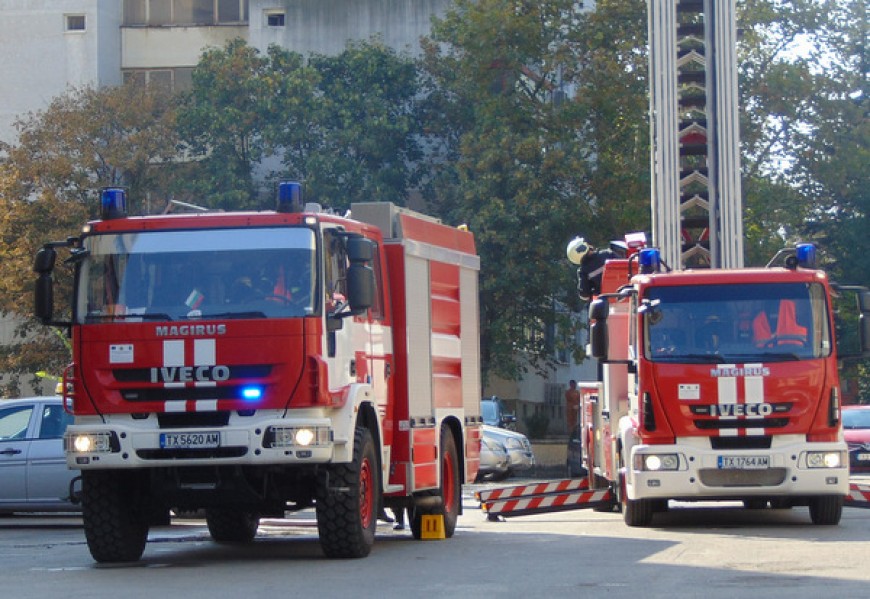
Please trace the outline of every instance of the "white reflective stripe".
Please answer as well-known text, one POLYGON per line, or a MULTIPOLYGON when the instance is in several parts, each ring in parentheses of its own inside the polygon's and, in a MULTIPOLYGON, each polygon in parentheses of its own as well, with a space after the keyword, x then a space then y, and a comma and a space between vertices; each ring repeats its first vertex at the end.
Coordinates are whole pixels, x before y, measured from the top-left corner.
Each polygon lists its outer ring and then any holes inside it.
POLYGON ((184 366, 184 340, 164 340, 163 345, 163 366, 170 367, 177 367, 184 366))
POLYGON ((194 365, 199 366, 203 365, 210 366, 216 365, 216 344, 214 339, 194 339, 194 365))
POLYGON ((185 387, 185 383, 181 382, 165 382, 163 386, 168 389, 178 389, 183 388, 185 387))
MULTIPOLYGON (((763 404, 765 401, 764 386, 764 377, 760 376, 747 376, 745 379, 745 397, 746 404, 763 404)), ((747 428, 746 433, 750 436, 759 436, 764 435, 764 428, 747 428)), ((764 364, 745 364, 746 371, 756 371, 760 372, 764 364)))
POLYGON ((215 381, 197 381, 193 383, 194 387, 203 387, 205 388, 216 387, 217 385, 215 381))
MULTIPOLYGON (((718 404, 722 405, 737 404, 737 381, 736 377, 717 377, 718 393, 718 404)), ((737 436, 738 432, 737 429, 728 428, 719 430, 719 436, 737 436)), ((737 416, 722 416, 720 412, 719 420, 734 420, 737 416)), ((736 367, 732 364, 724 364, 719 367, 724 370, 736 367)))
POLYGON ((165 401, 164 412, 186 412, 186 401, 165 401))
POLYGON ((217 411, 217 400, 199 400, 195 402, 194 411, 199 412, 210 412, 217 411))
POLYGON ((432 333, 431 343, 433 357, 435 356, 445 358, 461 359, 462 355, 461 339, 457 336, 438 333, 432 333))

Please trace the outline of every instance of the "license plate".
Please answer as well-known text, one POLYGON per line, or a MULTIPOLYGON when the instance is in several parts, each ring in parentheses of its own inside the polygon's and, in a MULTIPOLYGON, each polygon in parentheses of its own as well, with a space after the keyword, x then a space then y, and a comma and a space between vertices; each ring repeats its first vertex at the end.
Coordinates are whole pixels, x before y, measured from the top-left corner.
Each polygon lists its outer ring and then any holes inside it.
POLYGON ((164 449, 187 449, 214 448, 220 446, 220 432, 210 431, 204 432, 166 433, 160 433, 160 447, 164 449))
POLYGON ((856 459, 859 461, 870 461, 870 453, 860 453, 856 455, 856 459))
POLYGON ((741 470, 758 469, 765 469, 769 468, 769 456, 718 456, 718 469, 737 469, 741 470))

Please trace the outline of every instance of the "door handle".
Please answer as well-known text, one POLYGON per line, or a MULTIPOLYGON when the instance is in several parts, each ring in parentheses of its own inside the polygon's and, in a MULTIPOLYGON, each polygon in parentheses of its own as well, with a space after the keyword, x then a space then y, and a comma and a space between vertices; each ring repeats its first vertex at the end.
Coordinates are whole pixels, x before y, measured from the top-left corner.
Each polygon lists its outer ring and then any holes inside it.
POLYGON ((14 455, 22 453, 22 450, 18 449, 10 448, 0 451, 0 455, 14 455))

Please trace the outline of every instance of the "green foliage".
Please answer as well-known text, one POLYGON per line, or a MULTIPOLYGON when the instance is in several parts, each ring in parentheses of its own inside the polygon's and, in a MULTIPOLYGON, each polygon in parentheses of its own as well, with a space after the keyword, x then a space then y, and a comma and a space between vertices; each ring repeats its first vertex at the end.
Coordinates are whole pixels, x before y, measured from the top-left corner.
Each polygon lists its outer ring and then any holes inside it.
POLYGON ((574 288, 573 272, 563 258, 566 242, 579 233, 602 243, 648 224, 648 150, 646 110, 645 58, 635 50, 645 30, 644 2, 600 2, 598 12, 586 16, 571 0, 519 3, 506 0, 460 0, 433 28, 432 40, 424 42, 428 97, 423 106, 431 147, 441 148, 442 161, 436 162, 428 193, 430 202, 448 222, 466 222, 475 234, 481 260, 482 352, 484 376, 521 377, 526 363, 541 371, 548 369, 553 350, 544 332, 554 324, 553 298, 569 303, 574 288))
POLYGON ((547 433, 549 425, 549 417, 544 413, 536 413, 524 419, 524 423, 528 432, 529 439, 541 439, 545 437, 547 433))

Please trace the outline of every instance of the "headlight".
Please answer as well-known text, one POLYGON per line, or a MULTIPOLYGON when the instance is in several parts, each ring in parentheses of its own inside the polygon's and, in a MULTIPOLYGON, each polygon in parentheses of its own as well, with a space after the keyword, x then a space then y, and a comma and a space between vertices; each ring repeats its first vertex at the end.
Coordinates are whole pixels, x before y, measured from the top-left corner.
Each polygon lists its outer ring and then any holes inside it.
POLYGON ((506 437, 503 443, 506 449, 523 449, 523 446, 519 439, 511 437, 506 437))
POLYGON ((840 468, 846 462, 842 451, 831 451, 817 452, 813 451, 806 454, 806 462, 808 468, 840 468))
POLYGON ((319 446, 324 446, 329 444, 331 439, 331 433, 329 428, 324 426, 296 426, 290 427, 276 426, 270 428, 268 437, 269 441, 268 445, 273 448, 294 446, 298 447, 319 446))
POLYGON ((66 437, 66 451, 76 453, 107 453, 112 451, 112 433, 107 432, 101 433, 77 433, 66 437))
POLYGON ((635 456, 635 469, 646 471, 678 471, 680 462, 678 454, 639 454, 635 456))

